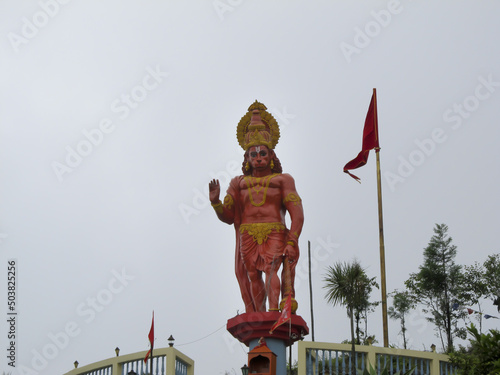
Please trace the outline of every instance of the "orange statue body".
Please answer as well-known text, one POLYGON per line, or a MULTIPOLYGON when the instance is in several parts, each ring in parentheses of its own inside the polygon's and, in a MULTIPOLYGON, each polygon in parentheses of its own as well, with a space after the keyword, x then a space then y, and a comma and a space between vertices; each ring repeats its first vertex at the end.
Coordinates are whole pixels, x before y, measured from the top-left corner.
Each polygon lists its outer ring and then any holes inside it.
POLYGON ((298 239, 302 229, 304 217, 301 199, 296 191, 294 179, 288 174, 282 172, 281 164, 273 150, 279 138, 279 129, 275 119, 266 109, 264 105, 256 101, 250 107, 247 113, 241 120, 238 126, 237 136, 240 144, 245 150, 243 166, 243 174, 232 179, 223 203, 220 200, 220 185, 218 180, 213 180, 209 183, 210 199, 219 219, 228 224, 234 224, 236 235, 235 271, 247 312, 266 312, 266 296, 270 311, 279 311, 280 290, 283 300, 290 292, 294 298, 294 281, 295 269, 299 256, 298 239), (283 262, 289 262, 283 269, 281 283, 278 275, 279 269, 283 262), (285 215, 287 211, 290 216, 290 228, 285 227, 285 215), (284 281, 285 276, 290 278, 284 281))

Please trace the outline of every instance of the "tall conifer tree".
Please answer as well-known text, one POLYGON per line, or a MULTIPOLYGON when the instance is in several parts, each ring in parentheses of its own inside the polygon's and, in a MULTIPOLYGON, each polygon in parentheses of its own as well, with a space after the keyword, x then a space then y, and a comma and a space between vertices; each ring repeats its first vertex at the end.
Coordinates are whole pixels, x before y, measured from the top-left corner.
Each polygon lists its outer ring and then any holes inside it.
POLYGON ((461 266, 455 263, 455 258, 457 253, 456 246, 452 244, 452 238, 448 236, 448 226, 444 224, 436 224, 433 235, 424 251, 424 260, 417 273, 412 273, 405 283, 408 290, 416 301, 424 305, 423 311, 428 314, 427 319, 435 325, 445 351, 453 352, 453 337, 465 338, 466 334, 465 328, 457 325, 467 314, 462 308, 457 308, 463 305, 460 294, 463 277, 461 266))

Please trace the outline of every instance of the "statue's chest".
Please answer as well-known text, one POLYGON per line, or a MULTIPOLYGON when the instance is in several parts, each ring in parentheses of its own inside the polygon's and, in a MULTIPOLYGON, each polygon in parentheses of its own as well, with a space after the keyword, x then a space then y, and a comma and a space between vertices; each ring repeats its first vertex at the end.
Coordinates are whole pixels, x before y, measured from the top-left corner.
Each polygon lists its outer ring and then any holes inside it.
POLYGON ((279 180, 270 176, 261 178, 249 177, 242 180, 240 184, 240 191, 241 197, 246 206, 248 204, 258 207, 266 204, 275 204, 281 202, 281 194, 279 180))

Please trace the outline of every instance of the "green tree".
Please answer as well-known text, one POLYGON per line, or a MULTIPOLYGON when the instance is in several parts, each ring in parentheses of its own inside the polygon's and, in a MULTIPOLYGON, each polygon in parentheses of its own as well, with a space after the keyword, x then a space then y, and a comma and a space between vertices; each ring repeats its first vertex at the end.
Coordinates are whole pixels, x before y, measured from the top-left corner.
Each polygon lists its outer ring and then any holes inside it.
POLYGON ((461 283, 463 283, 463 277, 461 266, 455 263, 455 258, 457 253, 456 246, 452 244, 452 238, 448 236, 448 226, 444 224, 436 224, 433 235, 428 245, 424 250, 424 262, 419 267, 419 272, 410 274, 409 278, 405 283, 407 289, 414 300, 425 306, 423 311, 428 314, 427 320, 434 324, 442 343, 443 349, 447 352, 453 351, 453 337, 465 338, 466 334, 465 328, 458 327, 459 321, 467 317, 467 313, 462 309, 453 308, 454 304, 463 305, 463 299, 461 299, 461 283))
POLYGON ((376 307, 379 305, 379 301, 372 302, 369 300, 373 287, 379 288, 379 286, 376 282, 374 277, 370 279, 369 278, 365 292, 366 296, 365 297, 360 305, 355 307, 356 331, 356 344, 367 345, 369 340, 373 342, 376 341, 374 336, 368 336, 368 314, 374 312, 376 307), (364 321, 364 330, 361 329, 360 326, 364 321))
POLYGON ((460 298, 464 304, 476 305, 479 312, 476 316, 479 323, 479 332, 482 333, 482 318, 483 314, 482 311, 481 300, 488 295, 488 290, 484 275, 485 275, 485 268, 480 264, 476 262, 471 266, 465 266, 463 272, 463 281, 461 284, 460 298))
POLYGON ((288 360, 287 359, 286 370, 287 375, 297 375, 298 373, 298 362, 296 359, 293 363, 290 368, 290 364, 288 360))
POLYGON ((402 334, 403 338, 404 349, 407 349, 406 330, 407 332, 406 323, 406 317, 410 310, 415 309, 415 303, 413 299, 410 295, 408 291, 401 292, 396 290, 392 293, 393 301, 393 306, 389 307, 388 314, 391 319, 398 320, 400 321, 401 327, 400 333, 402 334))
MULTIPOLYGON (((345 306, 350 320, 352 358, 355 358, 355 344, 359 343, 359 325, 357 330, 358 334, 357 340, 355 339, 354 326, 356 313, 364 310, 369 303, 369 297, 373 286, 377 286, 374 278, 369 278, 360 263, 355 259, 351 263, 343 262, 339 262, 331 266, 327 267, 327 273, 324 279, 325 285, 322 287, 327 290, 325 297, 328 303, 345 306)), ((351 360, 352 372, 355 373, 355 363, 351 360)))
MULTIPOLYGON (((483 265, 485 270, 484 277, 487 288, 488 295, 494 300, 500 299, 500 254, 493 254, 495 255, 490 255, 483 265)), ((499 310, 500 312, 500 305, 499 310)))
POLYGON ((488 334, 481 334, 473 324, 467 329, 471 337, 469 347, 460 346, 458 351, 449 354, 451 362, 457 366, 459 375, 498 375, 500 372, 500 331, 496 330, 490 330, 488 334))

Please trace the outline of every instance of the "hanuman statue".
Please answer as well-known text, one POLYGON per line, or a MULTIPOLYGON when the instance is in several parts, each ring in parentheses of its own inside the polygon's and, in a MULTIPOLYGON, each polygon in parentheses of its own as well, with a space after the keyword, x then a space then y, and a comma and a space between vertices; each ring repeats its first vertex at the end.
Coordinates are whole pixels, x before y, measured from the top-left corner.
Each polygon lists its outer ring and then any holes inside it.
POLYGON ((279 127, 275 119, 263 104, 255 101, 240 121, 237 128, 237 138, 240 145, 245 151, 242 169, 243 174, 232 179, 223 202, 220 201, 220 185, 218 179, 209 182, 209 198, 219 219, 228 224, 233 224, 236 232, 235 271, 247 312, 266 312, 266 297, 269 305, 269 311, 278 311, 280 307, 280 291, 284 300, 291 293, 292 301, 292 312, 296 310, 294 283, 295 269, 299 256, 298 240, 302 229, 304 219, 302 202, 296 190, 294 179, 288 174, 282 172, 281 164, 274 151, 279 139, 279 127), (291 217, 290 229, 285 226, 285 215, 287 211, 291 217), (277 274, 283 263, 281 281, 277 274))

